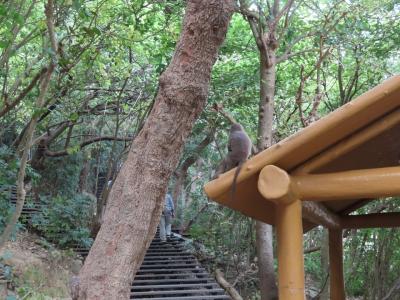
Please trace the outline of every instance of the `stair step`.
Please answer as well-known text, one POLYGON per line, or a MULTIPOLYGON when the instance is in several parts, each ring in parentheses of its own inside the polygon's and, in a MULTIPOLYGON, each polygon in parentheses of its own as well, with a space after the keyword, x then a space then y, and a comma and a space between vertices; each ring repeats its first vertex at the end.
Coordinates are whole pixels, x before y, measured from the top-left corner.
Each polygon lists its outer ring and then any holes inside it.
POLYGON ((157 269, 151 270, 153 269, 147 270, 139 270, 137 274, 146 274, 144 273, 156 274, 160 273, 167 274, 167 275, 172 273, 170 272, 181 272, 179 273, 187 272, 191 272, 196 273, 203 272, 206 270, 203 268, 187 268, 189 269, 181 268, 175 268, 167 269, 169 268, 164 268, 162 269, 157 269))
POLYGON ((135 278, 134 284, 133 287, 140 286, 145 285, 143 286, 150 285, 166 285, 178 283, 193 283, 191 284, 201 283, 206 284, 215 282, 213 278, 207 277, 209 278, 206 277, 202 278, 196 278, 188 279, 190 278, 170 279, 141 279, 135 278))
POLYGON ((183 300, 230 300, 232 299, 228 296, 224 295, 212 295, 202 296, 204 295, 198 296, 182 296, 178 297, 174 296, 170 297, 158 297, 154 298, 154 297, 149 298, 149 297, 142 298, 134 297, 131 295, 131 299, 140 300, 149 300, 147 299, 156 300, 178 300, 176 299, 183 300))
POLYGON ((146 290, 157 289, 161 290, 172 289, 182 289, 182 290, 186 288, 219 288, 219 287, 217 283, 190 283, 186 284, 172 284, 158 285, 154 285, 132 286, 131 291, 146 290))
POLYGON ((154 296, 175 295, 184 295, 191 296, 190 294, 200 295, 220 294, 225 292, 222 288, 210 289, 206 289, 202 288, 204 289, 181 290, 167 291, 166 290, 160 291, 136 292, 131 292, 132 297, 133 296, 148 296, 146 295, 154 296))
POLYGON ((153 261, 157 260, 164 261, 172 260, 183 259, 187 259, 191 258, 193 259, 195 258, 191 255, 187 254, 186 255, 170 256, 167 255, 163 256, 156 256, 158 255, 150 256, 145 256, 144 261, 153 261))
POLYGON ((170 264, 163 264, 145 265, 142 264, 140 270, 161 269, 170 268, 172 267, 175 268, 194 268, 199 267, 199 264, 195 263, 180 264, 172 263, 170 264))
POLYGON ((165 264, 176 263, 194 263, 197 261, 193 258, 188 258, 186 259, 173 259, 157 260, 143 261, 142 266, 145 265, 151 265, 163 263, 165 264))
POLYGON ((173 279, 184 278, 182 279, 189 278, 198 278, 202 279, 206 278, 210 278, 208 273, 204 272, 205 273, 196 273, 186 274, 188 273, 162 274, 137 274, 135 277, 135 279, 134 284, 136 281, 136 279, 146 278, 146 279, 150 278, 167 279, 173 279))

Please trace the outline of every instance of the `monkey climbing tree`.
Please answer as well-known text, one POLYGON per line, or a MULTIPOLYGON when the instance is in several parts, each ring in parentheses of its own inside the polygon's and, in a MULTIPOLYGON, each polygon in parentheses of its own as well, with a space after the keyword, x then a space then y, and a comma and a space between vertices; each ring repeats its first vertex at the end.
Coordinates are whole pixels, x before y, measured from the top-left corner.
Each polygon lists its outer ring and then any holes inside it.
POLYGON ((262 152, 245 162, 238 177, 235 199, 231 202, 230 189, 235 170, 224 173, 218 178, 206 184, 205 190, 209 197, 222 204, 253 218, 277 226, 279 297, 285 300, 296 300, 305 299, 303 245, 303 233, 319 225, 327 227, 329 231, 330 287, 332 300, 345 300, 345 289, 343 275, 343 258, 342 229, 360 228, 400 227, 400 213, 358 214, 350 214, 359 208, 378 198, 400 195, 400 168, 399 164, 400 142, 398 135, 400 131, 400 76, 395 76, 297 133, 262 152))

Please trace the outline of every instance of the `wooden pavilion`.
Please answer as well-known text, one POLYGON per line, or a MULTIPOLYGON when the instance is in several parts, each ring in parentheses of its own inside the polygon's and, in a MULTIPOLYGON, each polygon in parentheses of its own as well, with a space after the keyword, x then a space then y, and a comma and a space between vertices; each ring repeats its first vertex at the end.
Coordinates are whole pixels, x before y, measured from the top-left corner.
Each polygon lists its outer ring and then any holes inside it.
POLYGON ((227 172, 216 179, 206 184, 205 191, 210 198, 247 216, 276 226, 278 247, 279 296, 281 300, 305 300, 304 279, 303 233, 321 224, 329 229, 330 287, 332 300, 345 300, 343 268, 342 230, 349 228, 400 227, 400 212, 359 215, 349 215, 354 211, 379 197, 400 196, 400 76, 394 76, 366 93, 304 129, 256 155, 245 163, 239 176, 235 196, 232 200, 230 192, 234 170, 227 172))

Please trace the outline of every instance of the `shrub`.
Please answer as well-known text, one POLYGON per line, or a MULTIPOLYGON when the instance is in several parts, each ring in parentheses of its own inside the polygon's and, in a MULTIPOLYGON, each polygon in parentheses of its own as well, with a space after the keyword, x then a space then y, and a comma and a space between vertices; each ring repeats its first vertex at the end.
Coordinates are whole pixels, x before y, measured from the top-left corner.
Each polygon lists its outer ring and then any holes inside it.
POLYGON ((43 207, 43 213, 35 216, 32 221, 35 227, 44 233, 45 237, 57 243, 62 246, 70 246, 76 244, 83 245, 87 247, 90 247, 93 241, 90 237, 90 222, 92 218, 94 209, 94 199, 90 195, 84 194, 77 194, 72 198, 62 196, 50 197, 42 197, 43 207))

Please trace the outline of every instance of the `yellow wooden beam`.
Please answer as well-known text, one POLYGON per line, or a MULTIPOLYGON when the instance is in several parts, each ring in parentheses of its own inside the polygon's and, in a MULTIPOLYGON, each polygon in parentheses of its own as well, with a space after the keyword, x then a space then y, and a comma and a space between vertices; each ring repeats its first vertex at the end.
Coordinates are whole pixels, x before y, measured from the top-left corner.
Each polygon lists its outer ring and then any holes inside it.
POLYGON ((343 228, 349 228, 347 229, 356 228, 387 228, 400 227, 400 212, 392 212, 390 213, 378 213, 362 215, 355 215, 345 216, 341 217, 341 223, 343 228))
POLYGON ((374 198, 400 195, 400 167, 389 167, 385 168, 368 169, 333 173, 323 174, 309 175, 291 176, 291 185, 301 199, 306 200, 321 201, 354 199, 367 198, 374 198))
POLYGON ((280 198, 290 202, 294 199, 298 198, 304 200, 322 201, 385 197, 400 195, 400 167, 394 167, 370 169, 340 172, 324 174, 315 174, 292 176, 288 175, 285 171, 275 166, 267 166, 260 173, 258 184, 258 189, 263 196, 271 201, 280 202, 280 198))

